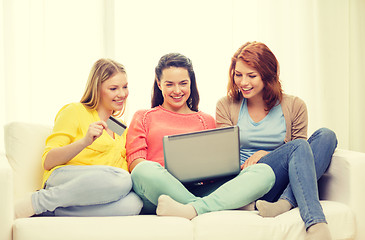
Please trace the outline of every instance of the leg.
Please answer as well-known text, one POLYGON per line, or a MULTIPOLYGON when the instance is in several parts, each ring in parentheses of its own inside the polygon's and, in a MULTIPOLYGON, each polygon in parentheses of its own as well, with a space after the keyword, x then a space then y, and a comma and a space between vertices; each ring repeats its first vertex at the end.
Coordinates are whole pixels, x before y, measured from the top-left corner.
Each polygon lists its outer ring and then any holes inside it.
POLYGON ((32 194, 32 202, 36 215, 48 211, 53 211, 59 207, 82 206, 103 204, 119 200, 119 199, 124 197, 130 192, 132 185, 130 175, 126 170, 108 166, 66 166, 55 170, 47 181, 45 189, 44 189, 32 194))
MULTIPOLYGON (((310 146, 313 154, 317 180, 319 180, 326 170, 327 170, 332 158, 332 156, 337 146, 337 140, 336 136, 334 132, 326 128, 322 128, 313 133, 313 135, 307 140, 310 146)), ((285 199, 291 203, 294 207, 298 206, 291 188, 290 183, 280 198, 285 199)))
POLYGON ((54 216, 76 216, 80 217, 111 216, 119 216, 138 215, 140 212, 143 205, 142 201, 135 192, 130 192, 129 194, 122 198, 116 201, 104 204, 93 205, 85 206, 73 206, 64 208, 60 207, 61 208, 56 208, 54 212, 54 216))
POLYGON ((259 161, 266 163, 272 167, 276 176, 276 182, 274 187, 267 195, 269 199, 263 199, 271 201, 269 197, 274 197, 281 193, 282 189, 286 187, 288 183, 288 177, 292 187, 295 198, 300 210, 301 216, 307 228, 315 223, 326 222, 320 202, 319 204, 317 185, 313 155, 308 142, 302 139, 298 139, 285 144, 264 157, 259 161))
POLYGON ((158 201, 158 198, 162 195, 167 195, 179 202, 185 204, 196 200, 196 197, 185 188, 183 184, 174 177, 164 168, 159 164, 155 162, 149 161, 143 161, 136 166, 133 170, 131 174, 133 183, 133 188, 136 193, 140 196, 143 201, 144 205, 143 209, 143 213, 150 213, 155 212, 158 201))
POLYGON ((248 204, 268 192, 272 187, 275 180, 275 176, 271 168, 265 164, 256 164, 245 169, 237 176, 231 180, 225 183, 212 193, 202 198, 199 198, 188 204, 182 204, 166 197, 159 198, 159 209, 160 207, 160 200, 162 206, 161 215, 179 216, 188 218, 186 213, 191 211, 191 209, 195 210, 197 214, 202 214, 208 212, 239 208, 248 204))
POLYGON ((232 209, 236 209, 246 205, 259 198, 269 191, 272 187, 275 181, 275 176, 273 171, 267 164, 256 164, 241 171, 238 176, 224 184, 211 194, 196 201, 191 203, 194 207, 199 215, 208 212, 232 209))

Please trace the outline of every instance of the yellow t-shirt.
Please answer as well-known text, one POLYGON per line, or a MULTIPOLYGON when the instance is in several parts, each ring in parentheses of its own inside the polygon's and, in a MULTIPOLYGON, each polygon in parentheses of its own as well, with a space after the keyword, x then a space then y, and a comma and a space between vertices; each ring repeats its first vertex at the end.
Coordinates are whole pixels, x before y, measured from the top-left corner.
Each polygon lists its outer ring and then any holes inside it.
MULTIPOLYGON (((46 141, 46 146, 42 158, 42 167, 49 151, 54 148, 65 146, 83 138, 87 133, 89 125, 94 122, 100 121, 97 111, 86 108, 82 103, 70 103, 72 104, 65 105, 58 113, 55 120, 53 131, 46 141)), ((123 169, 128 170, 126 159, 126 151, 125 146, 127 129, 121 136, 116 134, 114 139, 104 130, 103 134, 90 145, 83 150, 66 164, 55 167, 49 171, 45 170, 43 177, 43 186, 53 171, 58 168, 67 165, 105 165, 122 168, 123 169)))

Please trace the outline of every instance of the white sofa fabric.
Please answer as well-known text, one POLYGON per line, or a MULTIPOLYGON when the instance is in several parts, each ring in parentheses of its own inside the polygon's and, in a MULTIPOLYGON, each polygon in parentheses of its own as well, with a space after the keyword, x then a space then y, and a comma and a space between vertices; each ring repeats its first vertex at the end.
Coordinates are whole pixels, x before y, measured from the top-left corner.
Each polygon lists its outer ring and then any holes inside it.
MULTIPOLYGON (((258 215, 257 211, 225 211, 203 214, 190 221, 184 218, 172 217, 161 217, 153 215, 128 216, 120 217, 38 217, 19 219, 14 219, 13 214, 15 201, 28 193, 33 192, 40 188, 41 184, 42 169, 40 160, 46 138, 51 133, 51 127, 37 124, 18 122, 13 122, 5 126, 4 130, 6 155, 2 154, 0 160, 0 240, 44 240, 52 239, 57 240, 104 239, 139 239, 209 240, 220 239, 291 239, 300 240, 305 238, 305 227, 300 217, 298 207, 274 218, 264 218, 258 215)), ((321 203, 328 221, 330 230, 334 239, 365 239, 365 230, 360 227, 365 225, 365 208, 364 204, 365 190, 363 186, 365 182, 365 153, 342 150, 336 150, 329 169, 321 179, 319 185, 321 203)))

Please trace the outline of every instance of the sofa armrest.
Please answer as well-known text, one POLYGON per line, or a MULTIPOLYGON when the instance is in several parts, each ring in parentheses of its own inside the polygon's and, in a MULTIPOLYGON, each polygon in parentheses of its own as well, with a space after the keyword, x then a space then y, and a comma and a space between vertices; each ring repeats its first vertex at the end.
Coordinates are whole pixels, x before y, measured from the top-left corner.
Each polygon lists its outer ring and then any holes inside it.
POLYGON ((12 228, 14 216, 13 191, 13 183, 12 170, 10 166, 4 153, 0 153, 0 197, 1 195, 0 202, 0 239, 8 240, 12 240, 12 228))
POLYGON ((364 186, 365 182, 365 153, 339 149, 335 151, 335 152, 328 170, 322 177, 319 182, 319 194, 321 200, 330 200, 344 203, 349 206, 356 215, 357 229, 357 235, 356 239, 365 239, 365 231, 359 226, 365 226, 365 206, 364 202, 365 198, 365 190, 364 186))

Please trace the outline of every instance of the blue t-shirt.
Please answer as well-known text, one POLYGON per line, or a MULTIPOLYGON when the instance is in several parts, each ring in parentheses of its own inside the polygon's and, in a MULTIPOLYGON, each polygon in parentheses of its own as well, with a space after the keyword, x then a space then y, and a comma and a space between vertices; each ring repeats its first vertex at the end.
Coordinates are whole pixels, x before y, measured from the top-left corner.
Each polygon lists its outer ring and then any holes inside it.
POLYGON ((247 105, 247 101, 245 98, 241 106, 237 124, 240 130, 240 160, 242 165, 251 155, 260 150, 264 150, 270 152, 275 149, 284 144, 284 141, 286 133, 286 124, 282 109, 280 104, 272 108, 265 118, 258 122, 257 123, 252 120, 248 112, 247 105))

